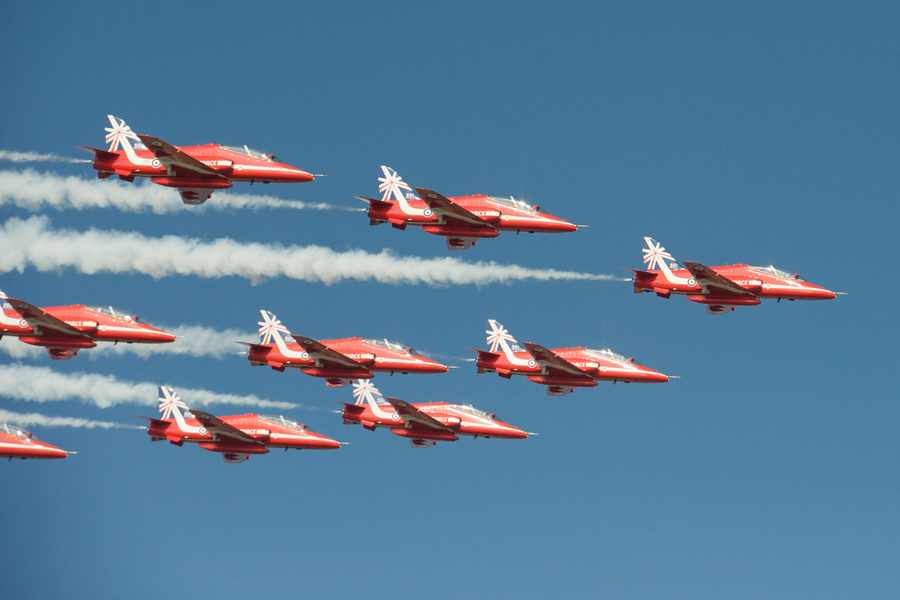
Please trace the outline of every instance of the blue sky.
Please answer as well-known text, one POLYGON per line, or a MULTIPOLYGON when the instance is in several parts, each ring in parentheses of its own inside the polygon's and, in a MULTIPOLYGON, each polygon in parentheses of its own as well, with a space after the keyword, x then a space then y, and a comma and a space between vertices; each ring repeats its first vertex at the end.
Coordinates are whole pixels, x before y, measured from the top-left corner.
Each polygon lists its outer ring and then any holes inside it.
MULTIPOLYGON (((28 361, 65 373, 85 372, 297 402, 312 407, 290 413, 320 432, 352 443, 336 453, 274 453, 237 466, 197 449, 149 443, 142 432, 33 428, 37 435, 80 453, 69 461, 4 464, 2 597, 152 597, 169 592, 237 597, 290 592, 338 597, 361 594, 542 598, 559 592, 627 598, 887 598, 900 593, 897 354, 895 245, 900 51, 894 4, 762 3, 740 7, 694 2, 585 7, 575 4, 222 4, 214 8, 163 4, 11 5, 0 27, 5 84, 0 148, 77 155, 77 144, 100 145, 108 111, 173 143, 246 143, 328 176, 310 185, 237 189, 352 206, 354 194, 374 194, 378 164, 391 164, 410 181, 448 193, 518 194, 591 229, 562 237, 503 235, 461 255, 465 259, 626 275, 640 263, 641 236, 651 234, 682 260, 776 264, 848 295, 830 303, 772 303, 717 318, 685 300, 633 295, 627 283, 544 283, 438 288, 362 283, 318 284, 276 279, 253 285, 242 279, 18 272, 0 273, 0 288, 37 304, 102 303, 126 306, 151 322, 253 330, 258 308, 270 308, 294 329, 315 337, 391 336, 436 353, 463 356, 482 343, 486 318, 498 318, 518 337, 551 345, 606 344, 683 379, 664 385, 605 385, 557 399, 525 381, 475 375, 469 363, 445 376, 378 377, 382 391, 410 400, 470 401, 542 436, 522 442, 467 440, 421 452, 391 434, 344 427, 332 411, 351 396, 313 378, 249 367, 242 358, 78 358, 70 362, 28 361)), ((442 238, 369 226, 362 213, 271 211, 162 215, 47 210, 53 225, 357 249, 430 257, 446 255, 442 238)), ((129 422, 153 408, 127 405, 105 410, 74 401, 39 405, 0 397, 0 409, 129 422)), ((87 166, 39 167, 89 177, 87 166)), ((0 206, 0 220, 31 213, 0 206)))

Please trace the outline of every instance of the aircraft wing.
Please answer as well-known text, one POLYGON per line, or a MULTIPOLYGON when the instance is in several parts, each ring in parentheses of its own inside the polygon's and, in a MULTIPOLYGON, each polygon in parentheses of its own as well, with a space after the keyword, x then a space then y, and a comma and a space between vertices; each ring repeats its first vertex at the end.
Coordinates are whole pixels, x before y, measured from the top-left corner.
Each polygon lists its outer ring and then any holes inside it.
POLYGON ((570 362, 566 360, 550 350, 538 344, 530 342, 524 342, 523 344, 536 360, 544 366, 550 369, 562 372, 579 377, 590 377, 589 375, 570 362))
POLYGON ((366 366, 350 358, 345 355, 330 348, 318 341, 308 337, 291 333, 291 337, 309 354, 311 358, 324 362, 335 364, 349 368, 366 368, 366 366))
POLYGON ((421 199, 436 213, 448 219, 462 222, 471 225, 479 226, 494 229, 494 227, 475 214, 455 203, 448 198, 437 192, 426 188, 416 188, 416 192, 421 199))
POLYGON ((741 287, 736 283, 730 279, 719 274, 710 268, 700 263, 685 261, 683 264, 703 289, 704 293, 714 296, 730 296, 755 297, 755 294, 741 287))
POLYGON ((218 178, 225 178, 208 166, 160 138, 144 134, 137 134, 141 141, 163 165, 183 174, 186 170, 190 174, 196 174, 218 178))
POLYGON ((412 424, 429 429, 441 431, 451 431, 448 427, 405 401, 394 398, 385 398, 391 404, 408 427, 412 424))
POLYGON ((90 335, 80 331, 67 323, 32 305, 24 301, 13 298, 6 298, 5 301, 9 303, 35 330, 49 330, 64 335, 91 339, 90 335))
POLYGON ((249 444, 264 446, 265 444, 249 436, 239 429, 227 423, 215 416, 205 412, 191 409, 190 411, 194 418, 202 424, 208 432, 218 437, 223 437, 249 444))

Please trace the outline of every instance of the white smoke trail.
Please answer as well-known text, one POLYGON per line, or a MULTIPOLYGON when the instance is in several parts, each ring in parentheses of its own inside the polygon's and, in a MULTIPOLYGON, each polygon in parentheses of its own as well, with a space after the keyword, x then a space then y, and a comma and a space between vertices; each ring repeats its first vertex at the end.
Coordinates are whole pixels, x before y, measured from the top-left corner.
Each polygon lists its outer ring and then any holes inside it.
MULTIPOLYGON (((43 403, 77 399, 100 408, 108 408, 122 404, 156 405, 158 384, 153 383, 124 381, 113 376, 89 373, 60 373, 45 367, 35 367, 16 364, 0 366, 0 396, 31 402, 43 403)), ((177 391, 189 406, 226 405, 251 406, 262 408, 294 409, 301 406, 293 403, 263 399, 253 395, 241 395, 221 393, 208 390, 177 387, 177 391)))
POLYGON ((389 250, 373 253, 361 250, 337 251, 322 246, 290 246, 240 242, 227 238, 206 241, 176 236, 148 237, 138 233, 91 229, 84 232, 52 228, 47 217, 36 216, 27 219, 9 218, 0 228, 0 272, 22 271, 30 265, 43 272, 72 267, 82 273, 140 273, 156 278, 179 275, 215 278, 230 276, 242 277, 254 282, 280 276, 298 280, 331 284, 346 280, 371 281, 390 284, 463 285, 479 285, 527 280, 548 281, 630 281, 616 276, 498 264, 494 262, 465 262, 456 258, 430 258, 397 256, 389 250))
POLYGON ((46 208, 83 210, 87 209, 110 208, 128 212, 151 212, 157 214, 180 212, 202 212, 208 209, 277 209, 358 211, 363 209, 333 205, 325 203, 288 200, 268 195, 259 195, 218 192, 207 202, 198 206, 188 206, 182 202, 176 190, 149 183, 140 182, 125 184, 115 180, 104 181, 37 171, 28 169, 23 171, 0 171, 0 205, 11 205, 34 211, 46 208))
POLYGON ((140 426, 107 421, 45 415, 38 413, 19 413, 0 409, 0 422, 26 427, 36 426, 47 427, 69 427, 91 429, 136 429, 141 430, 146 428, 140 426))
MULTIPOLYGON (((222 358, 243 353, 237 341, 254 341, 258 335, 254 332, 245 332, 235 329, 226 329, 218 330, 202 326, 190 325, 171 327, 159 326, 177 337, 175 342, 162 344, 125 344, 100 343, 94 348, 86 350, 78 355, 94 359, 112 355, 135 355, 142 358, 163 355, 222 358)), ((45 358, 47 352, 44 348, 28 345, 11 336, 6 336, 0 342, 0 351, 15 359, 24 359, 45 358)))
POLYGON ((79 159, 67 157, 50 153, 38 153, 27 151, 18 151, 0 150, 0 160, 5 161, 19 163, 46 162, 52 162, 76 164, 92 163, 87 159, 79 159))

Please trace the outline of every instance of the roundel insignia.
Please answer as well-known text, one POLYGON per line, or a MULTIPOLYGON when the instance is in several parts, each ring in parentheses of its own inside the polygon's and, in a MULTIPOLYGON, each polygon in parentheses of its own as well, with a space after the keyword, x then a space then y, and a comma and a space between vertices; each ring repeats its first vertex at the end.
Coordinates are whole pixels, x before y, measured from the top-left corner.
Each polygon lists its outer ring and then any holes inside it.
POLYGON ((394 413, 391 418, 395 421, 399 421, 400 419, 400 415, 396 413, 394 413))
POLYGON ((200 427, 199 432, 202 434, 206 434, 207 432, 206 428, 204 427, 200 427))
POLYGON ((19 324, 19 326, 24 328, 25 327, 27 326, 27 321, 24 319, 20 319, 19 324))
POLYGON ((529 359, 528 364, 528 366, 533 368, 534 367, 536 366, 536 362, 532 359, 529 359))
POLYGON ((309 359, 309 354, 306 352, 302 352, 301 354, 301 358, 305 360, 308 359, 309 359))
POLYGON ((690 278, 688 281, 688 285, 692 286, 696 285, 696 281, 694 278, 690 278))
POLYGON ((151 165, 155 168, 159 168, 161 165, 160 161, 157 159, 153 159, 151 163, 151 165))
POLYGON ((424 216, 432 216, 432 211, 430 208, 426 208, 423 212, 424 216))

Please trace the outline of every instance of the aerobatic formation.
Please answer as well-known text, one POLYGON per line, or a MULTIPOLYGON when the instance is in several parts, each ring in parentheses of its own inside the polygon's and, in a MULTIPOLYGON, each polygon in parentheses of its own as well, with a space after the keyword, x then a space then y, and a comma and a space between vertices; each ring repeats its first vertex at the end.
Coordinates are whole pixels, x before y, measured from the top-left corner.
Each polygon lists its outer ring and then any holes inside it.
MULTIPOLYGON (((246 357, 251 366, 266 366, 281 372, 289 368, 323 380, 330 389, 352 384, 353 403, 345 403, 340 413, 343 423, 371 430, 383 428, 410 441, 413 447, 426 447, 463 438, 527 439, 533 434, 469 404, 442 401, 412 402, 383 396, 371 380, 378 374, 444 374, 450 367, 402 343, 381 338, 354 337, 318 340, 291 331, 269 310, 260 310, 257 341, 235 341, 247 346, 246 357)), ((234 181, 269 183, 313 181, 316 176, 246 146, 235 147, 216 144, 177 147, 154 136, 134 133, 121 118, 108 115, 107 150, 83 147, 94 154, 92 165, 101 180, 115 175, 126 182, 142 176, 160 185, 177 188, 185 204, 196 205, 209 200, 214 190, 229 188, 234 181)), ((382 198, 357 197, 366 202, 370 225, 388 223, 397 230, 412 226, 446 238, 448 250, 468 249, 481 239, 498 237, 502 231, 537 233, 571 232, 583 228, 519 199, 481 194, 450 196, 406 183, 395 170, 382 164, 378 188, 382 198)), ((649 236, 644 238, 643 269, 635 269, 632 280, 634 293, 648 292, 667 299, 677 293, 717 314, 760 304, 762 300, 833 300, 840 294, 775 267, 740 264, 710 266, 685 260, 681 267, 661 244, 649 236)), ((569 394, 577 388, 594 388, 601 382, 666 383, 673 377, 608 348, 581 345, 549 348, 532 341, 519 342, 499 321, 489 318, 486 342, 490 348, 476 350, 475 373, 494 373, 508 380, 517 375, 544 386, 551 397, 569 394)), ((187 443, 221 455, 227 463, 239 463, 274 449, 339 449, 343 444, 287 417, 250 414, 218 416, 188 406, 170 386, 159 387, 159 418, 147 418, 146 432, 151 441, 167 441, 179 447, 187 443)), ((172 343, 176 337, 122 310, 81 305, 38 307, 0 292, 0 336, 17 337, 22 343, 46 348, 51 359, 69 359, 99 343, 172 343)), ((0 424, 0 458, 64 458, 73 453, 39 440, 14 424, 0 424)))

